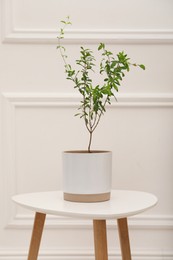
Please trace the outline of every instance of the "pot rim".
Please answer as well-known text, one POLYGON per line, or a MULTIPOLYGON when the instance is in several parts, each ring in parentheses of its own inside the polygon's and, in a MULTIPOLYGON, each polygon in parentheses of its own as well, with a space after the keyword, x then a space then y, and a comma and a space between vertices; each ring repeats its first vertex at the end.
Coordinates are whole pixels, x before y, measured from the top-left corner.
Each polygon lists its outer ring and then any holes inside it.
POLYGON ((63 153, 67 153, 78 154, 93 154, 108 153, 113 153, 111 151, 105 150, 91 150, 90 152, 87 150, 66 150, 68 151, 63 151, 63 153))

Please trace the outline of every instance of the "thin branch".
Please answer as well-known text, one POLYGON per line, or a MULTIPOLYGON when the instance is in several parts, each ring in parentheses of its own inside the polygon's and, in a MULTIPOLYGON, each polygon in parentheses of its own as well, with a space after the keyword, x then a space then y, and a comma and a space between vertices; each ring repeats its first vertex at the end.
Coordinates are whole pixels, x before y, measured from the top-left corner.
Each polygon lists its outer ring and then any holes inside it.
MULTIPOLYGON (((93 126, 93 131, 92 132, 95 130, 99 123, 102 115, 104 113, 101 111, 98 117, 98 119, 94 127, 93 126)), ((108 98, 108 95, 104 103, 103 107, 105 108, 108 98)))

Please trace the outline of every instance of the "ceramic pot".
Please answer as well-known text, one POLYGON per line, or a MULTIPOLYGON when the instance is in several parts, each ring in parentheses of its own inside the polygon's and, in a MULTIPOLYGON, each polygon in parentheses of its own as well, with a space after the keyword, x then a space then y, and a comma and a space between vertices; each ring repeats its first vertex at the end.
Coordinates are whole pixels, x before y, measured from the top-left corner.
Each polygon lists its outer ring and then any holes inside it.
POLYGON ((112 153, 109 151, 92 151, 90 154, 86 151, 64 151, 63 154, 63 185, 64 199, 69 201, 80 202, 98 202, 105 201, 110 199, 112 170, 112 153))

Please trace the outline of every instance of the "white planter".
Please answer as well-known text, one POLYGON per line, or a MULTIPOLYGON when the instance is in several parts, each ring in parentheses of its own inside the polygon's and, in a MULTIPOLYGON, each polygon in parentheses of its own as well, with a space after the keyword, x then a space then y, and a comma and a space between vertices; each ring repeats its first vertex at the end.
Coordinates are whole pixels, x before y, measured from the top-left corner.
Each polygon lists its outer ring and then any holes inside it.
POLYGON ((80 202, 92 202, 105 201, 110 199, 111 186, 112 164, 112 153, 109 151, 94 151, 90 153, 86 151, 67 151, 63 153, 63 185, 64 199, 66 200, 80 202))

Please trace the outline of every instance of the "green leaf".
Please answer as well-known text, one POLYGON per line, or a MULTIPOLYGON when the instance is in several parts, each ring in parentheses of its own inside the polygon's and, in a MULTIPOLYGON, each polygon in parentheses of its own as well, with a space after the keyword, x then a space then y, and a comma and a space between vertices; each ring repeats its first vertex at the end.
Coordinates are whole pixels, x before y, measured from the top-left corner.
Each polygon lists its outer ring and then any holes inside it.
POLYGON ((139 67, 143 69, 144 70, 145 70, 145 66, 142 64, 140 64, 139 67))
POLYGON ((115 84, 113 84, 114 89, 118 92, 118 86, 115 84))
POLYGON ((104 43, 100 43, 98 47, 98 50, 104 49, 105 48, 105 44, 104 43))

